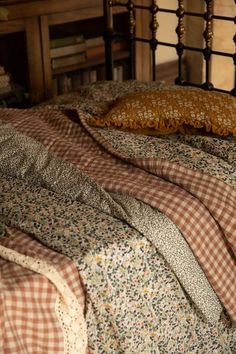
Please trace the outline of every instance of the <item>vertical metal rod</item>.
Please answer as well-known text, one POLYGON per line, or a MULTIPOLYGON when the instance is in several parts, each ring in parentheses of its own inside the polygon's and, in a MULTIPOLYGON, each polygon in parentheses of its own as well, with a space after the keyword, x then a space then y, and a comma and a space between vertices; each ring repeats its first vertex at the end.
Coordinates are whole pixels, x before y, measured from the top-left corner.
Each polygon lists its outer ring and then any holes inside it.
POLYGON ((150 46, 152 54, 152 78, 154 82, 156 79, 156 52, 158 44, 157 36, 157 32, 159 25, 157 19, 158 8, 157 4, 157 0, 152 0, 151 7, 150 5, 151 19, 150 25, 151 33, 152 37, 150 41, 150 46))
POLYGON ((154 50, 152 50, 152 80, 155 81, 156 79, 156 51, 154 50))
POLYGON ((184 24, 184 0, 178 0, 178 8, 176 12, 176 16, 178 17, 178 24, 176 28, 176 32, 178 37, 178 42, 176 46, 176 50, 178 57, 178 76, 175 80, 176 85, 177 84, 182 85, 184 84, 184 79, 182 75, 182 58, 184 49, 184 45, 183 40, 185 31, 184 24))
MULTIPOLYGON (((234 87, 232 91, 231 92, 232 95, 235 96, 236 96, 236 32, 233 38, 234 43, 235 47, 235 52, 233 57, 234 65, 234 87)), ((236 0, 235 0, 235 2, 236 4, 236 0)))
POLYGON ((206 72, 205 79, 205 83, 202 85, 204 89, 210 90, 213 89, 213 85, 210 81, 210 63, 212 51, 212 41, 213 35, 212 28, 212 24, 213 18, 212 20, 213 12, 213 1, 211 0, 205 0, 206 6, 206 11, 204 14, 204 19, 206 22, 205 30, 203 34, 203 36, 205 40, 205 47, 203 53, 206 65, 205 66, 206 72))
POLYGON ((129 41, 130 59, 130 71, 131 79, 134 79, 135 77, 135 48, 134 43, 135 45, 134 35, 135 23, 134 8, 134 4, 132 0, 128 0, 126 7, 127 7, 129 14, 129 41))
POLYGON ((114 34, 113 21, 113 16, 112 11, 113 1, 111 0, 103 0, 103 8, 105 23, 105 27, 103 37, 104 37, 105 45, 105 57, 106 79, 109 80, 113 80, 113 60, 112 43, 114 34))

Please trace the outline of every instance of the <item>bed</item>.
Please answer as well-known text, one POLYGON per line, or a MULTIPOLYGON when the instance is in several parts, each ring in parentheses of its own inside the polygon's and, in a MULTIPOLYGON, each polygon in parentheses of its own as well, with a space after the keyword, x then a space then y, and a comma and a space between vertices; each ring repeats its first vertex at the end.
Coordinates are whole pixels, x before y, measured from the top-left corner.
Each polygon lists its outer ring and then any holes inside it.
MULTIPOLYGON (((148 40, 135 37, 134 27, 135 9, 150 11, 152 18, 150 45, 152 54, 157 49, 156 32, 156 15, 158 11, 170 11, 157 7, 156 1, 151 1, 151 6, 137 5, 133 1, 121 2, 104 1, 104 10, 107 75, 108 80, 80 88, 76 91, 28 109, 0 109, 0 168, 1 188, 0 218, 1 310, 0 341, 1 353, 51 353, 82 354, 123 353, 127 354, 190 353, 236 353, 236 115, 235 88, 228 92, 211 84, 210 69, 211 57, 212 9, 213 1, 206 1, 206 11, 204 18, 206 23, 204 57, 206 66, 204 83, 200 85, 183 79, 181 71, 185 47, 183 36, 184 6, 181 0, 178 3, 178 42, 176 46, 179 63, 179 75, 174 86, 157 81, 145 82, 134 80, 135 42, 148 40), (129 34, 131 79, 124 82, 113 82, 112 41, 115 35, 112 22, 112 6, 127 6, 130 22, 129 34)), ((221 18, 225 21, 234 21, 230 18, 221 18)), ((151 54, 154 66, 156 56, 151 54)))

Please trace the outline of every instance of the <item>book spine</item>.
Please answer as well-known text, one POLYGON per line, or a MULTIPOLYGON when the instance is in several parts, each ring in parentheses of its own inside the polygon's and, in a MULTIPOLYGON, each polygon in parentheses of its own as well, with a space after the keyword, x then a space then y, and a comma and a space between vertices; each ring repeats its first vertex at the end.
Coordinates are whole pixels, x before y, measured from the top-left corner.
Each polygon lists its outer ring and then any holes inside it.
POLYGON ((102 44, 102 46, 100 46, 88 48, 86 50, 87 59, 91 59, 96 57, 100 57, 104 55, 105 53, 105 48, 102 44))
POLYGON ((93 83, 97 81, 97 71, 94 69, 93 68, 90 72, 90 81, 89 79, 90 83, 93 83))
POLYGON ((57 86, 58 94, 62 94, 70 92, 72 88, 72 82, 71 77, 65 74, 61 75, 59 75, 57 81, 57 86))
POLYGON ((97 67, 97 81, 100 81, 105 80, 106 76, 105 69, 105 65, 101 65, 97 67))
POLYGON ((89 70, 84 70, 82 73, 82 85, 88 85, 90 82, 90 77, 89 70))
POLYGON ((73 55, 61 57, 55 58, 51 60, 52 69, 56 69, 65 67, 85 62, 86 58, 86 56, 85 52, 83 52, 73 55))
POLYGON ((50 40, 50 48, 52 49, 60 47, 62 47, 78 43, 84 42, 84 36, 82 35, 78 35, 80 36, 75 36, 63 37, 50 40))
POLYGON ((75 90, 79 88, 81 86, 82 82, 82 73, 80 72, 78 73, 76 73, 72 74, 71 78, 72 82, 72 86, 73 90, 75 90))
POLYGON ((89 48, 93 47, 98 46, 104 45, 104 40, 102 36, 98 36, 100 37, 95 37, 88 39, 85 40, 86 44, 86 47, 89 48))
POLYGON ((123 66, 122 65, 118 65, 117 68, 117 80, 118 82, 122 82, 123 80, 123 66))
POLYGON ((118 72, 117 67, 114 67, 113 70, 113 81, 118 81, 118 72))
POLYGON ((50 54, 51 58, 55 58, 64 56, 68 55, 72 55, 80 52, 84 52, 86 49, 86 47, 85 42, 81 42, 73 45, 71 45, 50 49, 50 54))
MULTIPOLYGON (((96 57, 100 57, 104 55, 105 55, 105 47, 104 45, 100 45, 100 46, 91 47, 86 49, 86 51, 87 59, 91 59, 96 57)), ((125 50, 124 43, 120 42, 115 42, 112 47, 113 52, 118 52, 116 51, 125 50)))

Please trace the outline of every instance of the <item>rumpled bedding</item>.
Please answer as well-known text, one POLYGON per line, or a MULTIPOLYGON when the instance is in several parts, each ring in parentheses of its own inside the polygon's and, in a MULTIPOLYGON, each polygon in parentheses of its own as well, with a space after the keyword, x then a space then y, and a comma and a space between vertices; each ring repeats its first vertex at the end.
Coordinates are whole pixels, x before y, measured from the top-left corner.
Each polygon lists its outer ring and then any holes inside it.
MULTIPOLYGON (((76 264, 86 291, 86 320, 88 336, 88 346, 91 353, 233 353, 236 345, 236 335, 227 315, 234 316, 232 303, 221 304, 222 298, 213 291, 212 286, 180 231, 173 222, 146 199, 139 196, 136 200, 134 194, 126 195, 119 179, 120 188, 116 189, 106 174, 102 176, 101 169, 106 167, 103 158, 104 148, 132 165, 120 174, 126 182, 133 165, 141 167, 142 157, 149 159, 150 174, 146 174, 150 189, 153 178, 153 157, 169 161, 184 168, 208 173, 213 183, 216 178, 233 193, 235 186, 235 164, 236 148, 235 139, 188 136, 146 137, 118 131, 91 128, 86 123, 91 115, 106 108, 106 103, 112 99, 111 85, 106 84, 103 92, 98 84, 83 93, 86 98, 84 106, 76 101, 57 106, 53 105, 28 111, 2 110, 1 114, 0 137, 1 149, 0 158, 1 184, 1 216, 2 230, 5 226, 13 227, 34 237, 46 246, 71 258, 76 264), (109 98, 100 103, 101 95, 107 97, 109 92, 109 98), (95 100, 96 92, 99 99, 95 100)), ((145 85, 136 86, 133 82, 122 91, 145 89, 145 85)), ((234 248, 235 234, 228 229, 228 241, 234 248)), ((227 246, 227 250, 235 268, 235 259, 231 248, 227 246)), ((162 175, 155 182, 162 183, 162 175)), ((119 171, 120 167, 119 160, 115 166, 119 171)), ((232 194, 232 204, 236 195, 232 194)), ((144 197, 149 194, 146 188, 144 197)), ((231 273, 231 279, 236 280, 231 273)))

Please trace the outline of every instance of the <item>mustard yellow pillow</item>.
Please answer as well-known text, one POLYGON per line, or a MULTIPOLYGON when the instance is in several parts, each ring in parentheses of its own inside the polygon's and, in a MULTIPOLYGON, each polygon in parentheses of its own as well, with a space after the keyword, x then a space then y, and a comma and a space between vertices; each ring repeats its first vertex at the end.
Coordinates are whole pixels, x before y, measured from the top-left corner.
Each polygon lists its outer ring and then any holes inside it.
POLYGON ((107 114, 101 117, 94 117, 91 122, 94 125, 101 127, 116 127, 124 129, 134 129, 134 130, 151 128, 159 133, 163 134, 176 132, 185 125, 196 128, 204 128, 208 132, 212 132, 221 135, 232 135, 236 136, 236 99, 232 96, 222 93, 211 91, 204 91, 200 89, 189 88, 179 88, 177 89, 166 89, 136 93, 125 96, 117 100, 110 108, 107 114))

